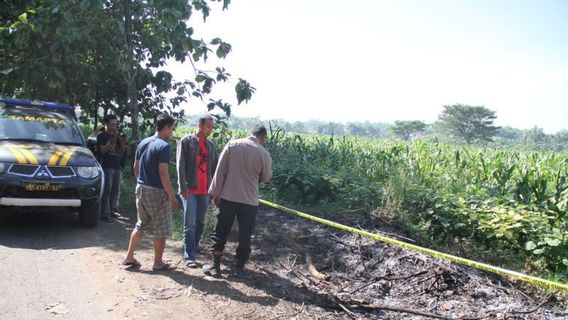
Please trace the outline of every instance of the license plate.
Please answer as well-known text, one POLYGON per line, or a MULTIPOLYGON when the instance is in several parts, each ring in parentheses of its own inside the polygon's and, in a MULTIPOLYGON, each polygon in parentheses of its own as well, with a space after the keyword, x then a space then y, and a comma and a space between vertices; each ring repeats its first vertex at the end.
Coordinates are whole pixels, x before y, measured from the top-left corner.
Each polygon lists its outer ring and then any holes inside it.
POLYGON ((25 190, 30 191, 38 191, 55 192, 60 191, 61 187, 60 185, 47 183, 29 183, 25 185, 25 190))

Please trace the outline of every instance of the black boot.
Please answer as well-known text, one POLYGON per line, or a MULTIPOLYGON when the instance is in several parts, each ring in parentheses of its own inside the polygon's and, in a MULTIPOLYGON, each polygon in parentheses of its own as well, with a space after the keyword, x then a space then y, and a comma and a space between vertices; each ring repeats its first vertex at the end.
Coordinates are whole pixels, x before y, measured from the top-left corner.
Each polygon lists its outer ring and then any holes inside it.
POLYGON ((222 255, 214 255, 213 258, 213 263, 211 264, 207 264, 202 267, 203 272, 207 275, 217 278, 221 276, 221 271, 220 267, 221 259, 222 255))
POLYGON ((234 273, 234 276, 237 278, 246 278, 247 276, 247 274, 244 268, 245 262, 247 261, 242 260, 238 260, 236 266, 234 273))

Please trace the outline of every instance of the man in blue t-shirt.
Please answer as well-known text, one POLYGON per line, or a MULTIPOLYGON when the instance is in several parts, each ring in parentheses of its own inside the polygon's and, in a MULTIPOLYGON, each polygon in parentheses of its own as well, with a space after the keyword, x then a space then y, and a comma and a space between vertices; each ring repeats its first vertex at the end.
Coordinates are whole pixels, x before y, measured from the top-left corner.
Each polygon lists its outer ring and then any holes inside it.
POLYGON ((128 266, 140 266, 139 262, 135 259, 134 254, 138 244, 142 238, 144 231, 148 231, 153 236, 154 252, 154 263, 152 269, 155 271, 169 269, 170 265, 163 261, 163 254, 167 237, 171 236, 171 210, 180 208, 172 188, 169 177, 168 166, 170 160, 171 148, 168 142, 175 128, 175 119, 168 115, 160 115, 157 119, 157 130, 154 136, 145 139, 137 146, 134 163, 134 174, 137 181, 136 192, 136 203, 138 215, 138 220, 134 229, 131 234, 127 255, 121 264, 128 266))

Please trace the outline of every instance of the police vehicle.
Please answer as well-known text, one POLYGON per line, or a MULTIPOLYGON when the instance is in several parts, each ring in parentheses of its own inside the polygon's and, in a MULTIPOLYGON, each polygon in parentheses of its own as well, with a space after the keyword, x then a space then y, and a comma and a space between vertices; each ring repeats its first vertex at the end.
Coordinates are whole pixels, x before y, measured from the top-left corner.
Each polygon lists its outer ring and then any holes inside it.
POLYGON ((10 210, 19 211, 66 211, 79 212, 80 223, 87 228, 97 225, 104 181, 103 171, 92 153, 86 146, 86 141, 77 123, 74 108, 66 104, 16 99, 0 98, 0 213, 10 210))

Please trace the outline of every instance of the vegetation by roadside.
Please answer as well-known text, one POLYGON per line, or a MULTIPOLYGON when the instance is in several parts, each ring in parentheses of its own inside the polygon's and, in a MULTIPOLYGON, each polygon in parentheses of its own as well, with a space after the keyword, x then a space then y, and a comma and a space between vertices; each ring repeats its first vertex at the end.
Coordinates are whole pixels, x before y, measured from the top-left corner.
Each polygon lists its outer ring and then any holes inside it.
MULTIPOLYGON (((566 282, 568 266, 568 254, 564 249, 568 243, 567 217, 568 189, 568 155, 564 153, 524 151, 503 148, 461 147, 421 141, 413 142, 390 141, 356 137, 342 137, 288 134, 278 128, 272 128, 268 147, 274 160, 274 176, 271 182, 263 187, 262 194, 273 201, 310 212, 326 212, 339 218, 369 216, 402 229, 423 244, 455 254, 566 282)), ((126 168, 121 205, 126 210, 135 214, 133 174, 126 168)), ((222 128, 211 136, 219 151, 230 138, 247 136, 247 131, 232 131, 222 128)), ((174 239, 182 239, 183 217, 182 213, 174 215, 175 227, 174 239)), ((192 127, 180 127, 171 143, 174 147, 178 138, 192 131, 192 127)), ((208 228, 204 234, 205 239, 214 222, 214 214, 209 214, 208 228)), ((171 165, 170 176, 175 187, 175 166, 171 165)))
POLYGON ((561 153, 530 152, 474 147, 459 147, 427 142, 400 142, 349 137, 294 135, 275 132, 269 145, 274 161, 275 176, 267 188, 273 199, 308 208, 334 208, 334 212, 351 211, 370 212, 386 221, 395 222, 423 240, 457 251, 467 256, 493 260, 508 267, 565 279, 568 266, 568 256, 564 249, 568 243, 567 219, 568 189, 568 155, 561 153))

